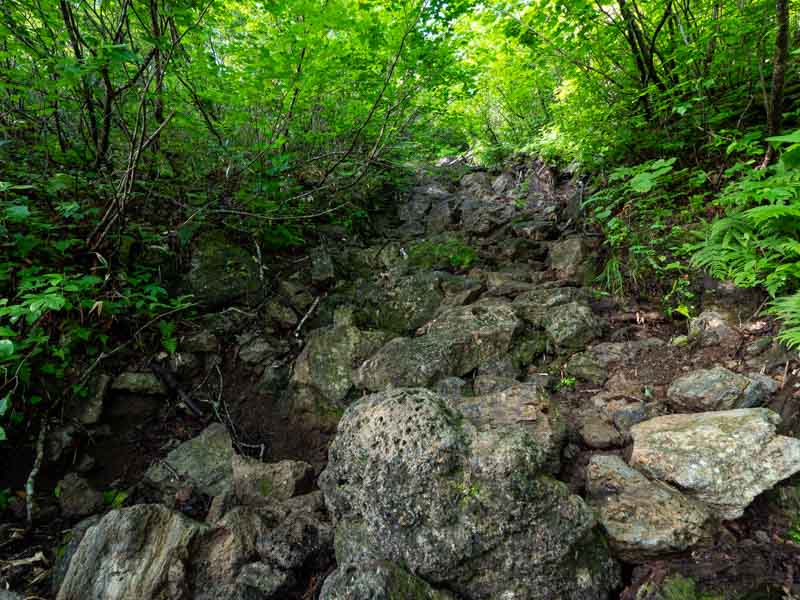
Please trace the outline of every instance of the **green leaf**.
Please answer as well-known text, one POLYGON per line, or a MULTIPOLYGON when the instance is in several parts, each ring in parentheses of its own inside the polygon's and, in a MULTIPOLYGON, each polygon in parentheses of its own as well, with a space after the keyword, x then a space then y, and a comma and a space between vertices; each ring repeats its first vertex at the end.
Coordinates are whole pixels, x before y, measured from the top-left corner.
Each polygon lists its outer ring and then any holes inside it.
POLYGON ((0 441, 5 441, 7 438, 5 430, 1 425, 0 427, 0 441))
POLYGON ((13 355, 15 350, 15 346, 12 340, 4 339, 0 341, 0 360, 8 359, 13 355))
POLYGON ((765 139, 769 142, 786 143, 796 144, 800 143, 800 129, 790 134, 782 136, 774 136, 765 139))
POLYGON ((10 394, 8 394, 0 400, 0 417, 5 415, 8 410, 10 406, 10 394))
POLYGON ((16 222, 20 222, 24 221, 28 219, 30 215, 30 211, 27 206, 21 205, 14 205, 7 207, 5 212, 7 218, 11 221, 16 222))

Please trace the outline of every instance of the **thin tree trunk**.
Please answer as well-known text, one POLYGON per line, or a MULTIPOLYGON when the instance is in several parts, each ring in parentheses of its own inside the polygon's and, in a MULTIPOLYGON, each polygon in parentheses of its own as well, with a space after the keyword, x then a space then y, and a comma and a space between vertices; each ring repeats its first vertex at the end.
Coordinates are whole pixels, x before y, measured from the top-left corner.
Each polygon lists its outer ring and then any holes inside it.
MULTIPOLYGON (((767 105, 767 130, 768 136, 774 136, 780 133, 782 118, 786 66, 788 59, 789 37, 789 0, 776 0, 776 39, 774 56, 770 99, 767 105)), ((774 160, 776 152, 773 146, 769 144, 760 168, 765 168, 774 160)))

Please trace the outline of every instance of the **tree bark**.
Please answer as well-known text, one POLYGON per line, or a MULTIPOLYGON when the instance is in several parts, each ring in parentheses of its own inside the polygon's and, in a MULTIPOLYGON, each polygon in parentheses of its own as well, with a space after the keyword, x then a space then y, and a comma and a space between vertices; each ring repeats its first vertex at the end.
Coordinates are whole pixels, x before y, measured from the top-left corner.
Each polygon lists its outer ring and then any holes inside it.
MULTIPOLYGON (((779 135, 781 127, 786 67, 788 59, 789 39, 789 0, 776 0, 776 39, 774 55, 770 98, 767 104, 767 130, 768 136, 779 135)), ((765 168, 775 159, 776 151, 769 143, 760 168, 765 168)))

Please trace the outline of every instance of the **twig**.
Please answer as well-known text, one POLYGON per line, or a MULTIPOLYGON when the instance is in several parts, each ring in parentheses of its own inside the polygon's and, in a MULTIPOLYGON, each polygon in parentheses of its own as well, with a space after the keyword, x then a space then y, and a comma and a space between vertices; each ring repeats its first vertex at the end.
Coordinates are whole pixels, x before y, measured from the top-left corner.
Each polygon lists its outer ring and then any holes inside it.
POLYGON ((319 303, 321 297, 319 295, 314 301, 309 309, 303 317, 296 328, 294 332, 294 337, 299 337, 299 334, 303 326, 306 321, 316 308, 319 303))
POLYGON ((44 455, 44 447, 47 430, 47 423, 46 419, 42 419, 36 447, 36 456, 34 464, 26 483, 26 498, 27 520, 28 527, 31 528, 33 524, 35 481, 42 464, 44 455))

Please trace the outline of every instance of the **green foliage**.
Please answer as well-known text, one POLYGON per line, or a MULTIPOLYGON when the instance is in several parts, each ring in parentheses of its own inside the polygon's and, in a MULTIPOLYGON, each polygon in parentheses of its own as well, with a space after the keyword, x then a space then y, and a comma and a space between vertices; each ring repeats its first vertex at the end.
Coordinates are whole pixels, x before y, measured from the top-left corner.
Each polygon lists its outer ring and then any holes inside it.
POLYGON ((670 576, 665 580, 660 589, 658 595, 659 600, 722 600, 721 596, 712 594, 702 593, 697 590, 696 584, 693 579, 686 578, 678 574, 675 574, 670 576))

